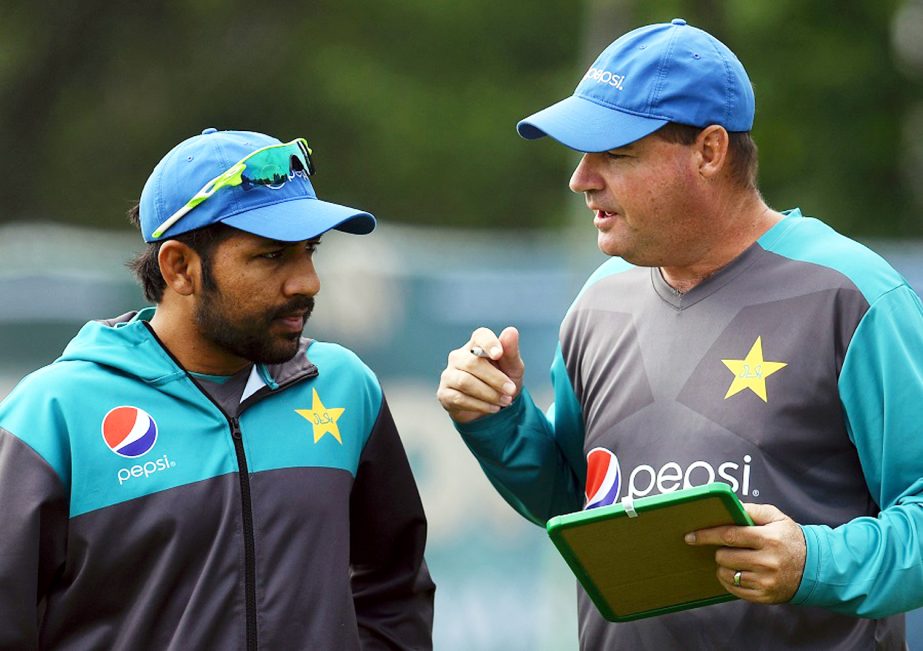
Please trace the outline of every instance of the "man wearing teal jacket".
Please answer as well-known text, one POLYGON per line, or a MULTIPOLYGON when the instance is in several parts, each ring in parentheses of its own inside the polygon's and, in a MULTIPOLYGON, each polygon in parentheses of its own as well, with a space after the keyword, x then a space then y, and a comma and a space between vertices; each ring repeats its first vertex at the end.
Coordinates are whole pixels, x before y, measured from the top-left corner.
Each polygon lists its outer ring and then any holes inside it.
POLYGON ((904 649, 903 611, 923 606, 923 305, 906 281, 877 255, 797 210, 776 213, 763 200, 755 184, 756 151, 749 134, 754 118, 754 95, 745 71, 733 53, 713 37, 679 20, 636 29, 612 43, 585 74, 573 95, 519 123, 524 138, 550 137, 584 154, 570 181, 571 190, 585 194, 602 251, 613 256, 591 277, 563 320, 552 375, 556 402, 546 414, 538 409, 523 386, 518 331, 477 329, 466 344, 451 354, 437 394, 492 483, 519 512, 540 525, 554 515, 718 481, 727 482, 745 503, 755 525, 688 532, 688 544, 714 546, 717 578, 739 600, 627 623, 606 623, 582 590, 578 599, 582 649, 904 649))
POLYGON ((312 259, 321 235, 330 228, 363 235, 376 226, 371 214, 318 200, 308 177, 314 173, 310 149, 302 138, 285 144, 259 133, 208 130, 179 144, 155 167, 131 216, 148 244, 132 265, 154 307, 83 327, 56 362, 26 377, 0 405, 0 495, 4 528, 0 540, 0 649, 431 649, 434 586, 423 559, 427 524, 407 459, 376 376, 352 353, 337 345, 301 337, 320 285, 312 259))

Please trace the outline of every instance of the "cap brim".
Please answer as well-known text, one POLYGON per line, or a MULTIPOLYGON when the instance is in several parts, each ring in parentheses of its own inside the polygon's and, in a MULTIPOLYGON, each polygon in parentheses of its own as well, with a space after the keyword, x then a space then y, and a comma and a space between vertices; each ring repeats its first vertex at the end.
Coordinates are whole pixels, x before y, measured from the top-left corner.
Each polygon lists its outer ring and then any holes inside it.
POLYGON ((331 229, 338 230, 353 234, 368 234, 376 227, 376 220, 370 213, 353 208, 306 197, 263 206, 232 216, 220 221, 230 226, 265 238, 288 242, 293 242, 312 239, 331 229))
POLYGON ((621 111, 575 95, 567 98, 520 121, 517 125, 518 132, 524 139, 537 139, 547 135, 570 148, 582 152, 602 152, 618 148, 645 137, 669 122, 669 120, 643 117, 621 111))

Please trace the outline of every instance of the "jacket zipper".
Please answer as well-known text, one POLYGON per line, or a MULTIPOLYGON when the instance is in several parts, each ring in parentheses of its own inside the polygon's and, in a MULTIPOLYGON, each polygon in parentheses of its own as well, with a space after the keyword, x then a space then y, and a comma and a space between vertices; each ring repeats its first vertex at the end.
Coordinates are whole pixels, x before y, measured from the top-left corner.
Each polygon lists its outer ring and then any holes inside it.
MULTIPOLYGON (((248 651, 258 651, 256 591, 255 540, 253 522, 253 509, 248 464, 244 448, 239 418, 230 416, 198 383, 190 374, 190 379, 209 400, 215 405, 229 422, 238 466, 238 475, 240 488, 245 564, 245 597, 246 647, 248 651)), ((289 381, 277 387, 276 392, 317 376, 316 367, 313 371, 289 381)), ((246 407, 263 397, 262 391, 240 404, 238 414, 242 412, 246 407)))
MULTIPOLYGON (((199 389, 219 410, 226 418, 230 426, 238 467, 238 474, 241 498, 241 504, 245 565, 245 615, 246 647, 248 651, 258 651, 256 591, 255 540, 253 522, 253 509, 248 464, 244 448, 239 418, 230 416, 198 383, 190 374, 189 377, 199 389)), ((275 391, 284 389, 316 376, 317 372, 315 367, 306 374, 278 386, 275 391)), ((266 394, 259 392, 242 403, 239 408, 239 414, 248 406, 262 398, 266 394)))
POLYGON ((241 498, 245 563, 245 609, 247 649, 251 651, 256 651, 258 646, 256 607, 255 561, 252 501, 250 487, 249 472, 238 417, 228 417, 235 449, 238 465, 238 473, 241 498))
MULTIPOLYGON (((256 595, 255 541, 253 523, 253 514, 248 465, 243 445, 239 416, 231 417, 181 364, 161 341, 148 322, 144 322, 145 326, 156 341, 177 366, 184 371, 189 379, 199 390, 219 411, 229 422, 237 460, 241 498, 243 533, 245 560, 245 602, 246 642, 248 651, 258 651, 256 595)), ((257 401, 269 393, 273 393, 317 376, 317 368, 312 366, 303 374, 281 384, 271 391, 259 391, 239 405, 238 414, 251 404, 257 401)))
MULTIPOLYGON (((216 403, 229 422, 239 469, 239 480, 241 496, 244 540, 245 566, 246 634, 248 651, 258 651, 257 623, 255 561, 255 542, 253 528, 253 513, 248 466, 243 444, 239 418, 230 416, 216 403)), ((314 368, 306 374, 278 386, 276 392, 316 376, 318 371, 314 368)), ((270 391, 260 391, 240 404, 238 413, 242 413, 245 408, 264 397, 270 391)), ((210 398, 206 392, 202 391, 210 398)))

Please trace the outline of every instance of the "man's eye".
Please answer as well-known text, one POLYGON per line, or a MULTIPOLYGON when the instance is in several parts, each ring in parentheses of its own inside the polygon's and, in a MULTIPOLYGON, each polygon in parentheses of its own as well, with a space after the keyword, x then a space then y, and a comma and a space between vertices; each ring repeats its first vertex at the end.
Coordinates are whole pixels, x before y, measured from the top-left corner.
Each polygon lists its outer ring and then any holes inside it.
POLYGON ((284 251, 282 250, 274 250, 261 254, 260 257, 266 259, 270 260, 274 260, 279 258, 283 255, 284 251))
POLYGON ((607 152, 607 157, 614 160, 617 159, 623 159, 628 157, 627 155, 609 152, 607 152))

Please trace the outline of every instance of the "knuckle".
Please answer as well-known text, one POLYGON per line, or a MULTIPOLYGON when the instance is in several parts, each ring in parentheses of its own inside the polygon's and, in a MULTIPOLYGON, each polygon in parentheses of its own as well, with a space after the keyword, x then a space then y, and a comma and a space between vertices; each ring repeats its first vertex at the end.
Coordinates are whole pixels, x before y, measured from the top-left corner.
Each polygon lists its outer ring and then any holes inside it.
POLYGON ((463 357, 456 360, 455 364, 452 368, 456 373, 460 373, 462 376, 466 373, 471 374, 472 368, 471 360, 463 357))
POLYGON ((779 558, 773 556, 765 560, 764 565, 767 571, 772 575, 778 574, 781 569, 781 563, 779 558))
POLYGON ((460 349, 452 352, 454 356, 450 357, 448 366, 446 370, 454 372, 461 371, 471 373, 479 360, 464 349, 460 349))
POLYGON ((436 393, 443 393, 443 394, 452 389, 457 385, 456 377, 454 368, 446 368, 440 376, 440 382, 436 393))
POLYGON ((447 365, 450 367, 457 366, 459 358, 461 359, 466 347, 461 347, 450 351, 447 357, 447 365))
POLYGON ((734 546, 737 541, 737 535, 733 529, 728 528, 723 530, 719 535, 721 542, 726 546, 734 546))

